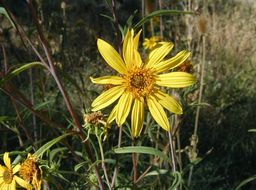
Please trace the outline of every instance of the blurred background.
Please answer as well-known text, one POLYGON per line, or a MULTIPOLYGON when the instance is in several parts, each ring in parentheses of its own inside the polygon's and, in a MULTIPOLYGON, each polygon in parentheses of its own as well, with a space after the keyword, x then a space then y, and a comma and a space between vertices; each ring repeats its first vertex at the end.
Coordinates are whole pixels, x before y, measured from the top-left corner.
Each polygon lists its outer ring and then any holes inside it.
MULTIPOLYGON (((160 17, 154 17, 151 21, 144 24, 142 40, 154 36, 162 36, 164 40, 172 41, 175 45, 172 55, 184 49, 190 50, 192 54, 193 73, 199 76, 202 69, 202 60, 205 58, 203 89, 198 126, 198 155, 204 159, 194 167, 190 190, 228 190, 233 189, 244 180, 256 174, 256 133, 247 131, 256 127, 256 17, 256 0, 130 0, 117 0, 116 5, 116 13, 120 26, 126 25, 129 17, 133 14, 133 23, 138 22, 143 16, 160 9, 171 9, 197 12, 192 15, 167 15, 160 17)), ((117 48, 117 34, 114 25, 107 16, 112 16, 105 0, 65 0, 38 0, 34 2, 38 11, 38 15, 51 48, 55 64, 67 89, 76 110, 82 119, 82 110, 90 109, 90 104, 102 89, 96 87, 89 81, 89 76, 101 76, 113 72, 104 63, 97 50, 96 43, 97 38, 102 38, 117 48)), ((21 120, 17 120, 17 113, 10 97, 1 90, 0 95, 0 148, 2 152, 29 145, 33 141, 54 135, 48 125, 37 118, 25 107, 19 106, 21 120), (26 139, 25 133, 32 133, 30 141, 26 139)), ((44 70, 37 68, 20 75, 13 80, 15 87, 39 110, 47 115, 53 121, 66 125, 69 117, 61 96, 51 76, 44 70)), ((5 49, 10 71, 15 65, 27 63, 38 59, 27 44, 22 41, 17 32, 4 16, 0 16, 0 42, 5 49)), ((190 138, 193 133, 197 107, 195 103, 199 95, 199 84, 183 94, 181 98, 184 103, 184 112, 181 123, 181 147, 186 148, 190 143, 190 138)), ((35 45, 39 47, 39 43, 35 26, 32 21, 32 16, 25 1, 9 0, 6 3, 35 45)), ((256 182, 252 181, 241 189, 252 190, 256 189, 256 182)), ((4 69, 4 58, 2 50, 0 54, 1 73, 4 69)), ((187 158, 184 158, 184 165, 189 162, 187 158)), ((188 174, 184 174, 184 179, 188 178, 188 174)))

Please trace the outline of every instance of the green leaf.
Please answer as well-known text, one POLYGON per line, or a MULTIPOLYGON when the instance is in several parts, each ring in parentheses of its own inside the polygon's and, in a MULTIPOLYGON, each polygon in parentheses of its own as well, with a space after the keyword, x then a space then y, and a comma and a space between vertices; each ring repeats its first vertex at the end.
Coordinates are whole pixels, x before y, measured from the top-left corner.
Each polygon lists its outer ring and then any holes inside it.
POLYGON ((145 175, 145 177, 149 176, 153 176, 166 174, 169 170, 163 169, 158 169, 160 170, 155 170, 150 172, 145 175))
POLYGON ((10 22, 13 27, 15 28, 15 26, 12 20, 9 16, 5 8, 1 7, 0 8, 0 14, 4 15, 10 22))
POLYGON ((66 147, 59 147, 61 148, 57 148, 50 151, 50 157, 49 155, 50 159, 49 158, 50 162, 53 162, 53 160, 57 153, 62 152, 68 150, 66 147))
POLYGON ((203 102, 199 103, 195 102, 193 103, 191 103, 190 106, 206 106, 210 107, 211 105, 209 103, 203 102))
POLYGON ((114 23, 115 21, 113 17, 103 14, 101 14, 99 15, 108 19, 112 22, 114 23))
POLYGON ((6 121, 13 120, 14 120, 16 119, 8 116, 0 116, 0 123, 2 123, 6 121))
POLYGON ((171 163, 171 159, 165 154, 159 150, 151 147, 139 146, 130 146, 126 147, 118 148, 114 149, 114 152, 117 154, 119 154, 134 153, 149 154, 153 155, 158 156, 164 160, 165 160, 171 163))
POLYGON ((238 190, 245 185, 254 180, 256 180, 256 175, 255 175, 251 177, 242 181, 235 189, 236 190, 238 190))
POLYGON ((249 129, 248 132, 256 132, 256 129, 249 129))
POLYGON ((178 14, 194 14, 194 12, 185 11, 171 10, 159 10, 155 11, 149 14, 140 20, 133 28, 136 29, 140 27, 146 22, 150 20, 152 18, 158 16, 178 14))
POLYGON ((43 64, 40 62, 30 62, 32 63, 25 64, 9 73, 0 80, 0 86, 6 82, 7 81, 16 76, 22 72, 32 67, 40 65, 42 66, 43 64))
POLYGON ((88 164, 88 161, 85 161, 81 162, 79 164, 75 165, 74 170, 76 172, 82 167, 87 164, 88 164))
POLYGON ((49 149, 55 144, 67 136, 70 135, 75 134, 73 133, 68 133, 63 135, 62 135, 52 140, 45 144, 34 153, 33 155, 37 157, 42 157, 45 152, 49 149))
POLYGON ((168 190, 176 190, 179 184, 180 185, 182 182, 182 177, 180 173, 178 172, 173 172, 174 181, 173 182, 171 186, 168 190))

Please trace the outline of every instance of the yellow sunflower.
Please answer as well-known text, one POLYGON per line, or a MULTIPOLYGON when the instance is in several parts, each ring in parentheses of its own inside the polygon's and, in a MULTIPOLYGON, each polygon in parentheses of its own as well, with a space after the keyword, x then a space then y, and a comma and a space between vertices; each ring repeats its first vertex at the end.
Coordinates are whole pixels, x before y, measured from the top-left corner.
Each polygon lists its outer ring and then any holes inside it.
POLYGON ((190 52, 182 51, 172 58, 164 60, 164 57, 170 52, 173 47, 173 44, 168 42, 161 42, 161 46, 157 47, 150 52, 147 61, 143 62, 138 51, 138 44, 141 31, 134 37, 134 32, 132 28, 126 34, 123 45, 123 59, 113 47, 102 39, 98 39, 97 43, 99 52, 107 63, 120 74, 117 76, 107 76, 96 78, 91 78, 91 82, 98 84, 111 84, 113 87, 104 92, 95 99, 92 104, 93 110, 94 111, 100 110, 110 105, 119 99, 117 103, 110 114, 107 122, 109 123, 115 120, 118 126, 122 126, 131 110, 131 126, 132 136, 136 137, 139 136, 143 127, 144 117, 144 107, 148 106, 151 115, 160 126, 167 131, 171 131, 171 128, 166 114, 164 108, 176 114, 182 114, 182 107, 174 98, 160 90, 161 86, 165 87, 176 88, 186 87, 194 84, 196 80, 194 76, 185 72, 172 72, 161 74, 160 73, 168 71, 178 66, 188 59, 190 52))
POLYGON ((143 43, 144 48, 147 49, 153 49, 158 43, 161 39, 159 36, 152 36, 152 37, 148 39, 149 38, 145 38, 145 39, 143 43))
POLYGON ((0 165, 0 190, 16 190, 16 183, 17 183, 22 187, 28 189, 32 189, 31 185, 27 182, 16 175, 15 174, 19 171, 20 167, 19 163, 12 168, 11 161, 9 157, 9 153, 7 152, 5 152, 3 158, 5 166, 0 165))

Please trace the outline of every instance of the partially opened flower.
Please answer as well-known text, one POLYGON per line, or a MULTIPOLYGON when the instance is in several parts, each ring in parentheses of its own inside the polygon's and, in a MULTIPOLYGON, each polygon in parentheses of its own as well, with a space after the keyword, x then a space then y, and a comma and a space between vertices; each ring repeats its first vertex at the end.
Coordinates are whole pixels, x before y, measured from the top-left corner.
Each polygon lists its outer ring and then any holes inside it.
POLYGON ((20 168, 20 165, 18 164, 13 167, 12 167, 10 158, 9 157, 9 153, 7 152, 5 152, 3 158, 5 166, 0 165, 0 190, 16 190, 16 183, 17 183, 22 187, 28 189, 32 189, 32 186, 27 182, 16 175, 20 168))
POLYGON ((117 76, 106 76, 98 78, 91 78, 93 83, 102 84, 111 84, 113 87, 104 92, 95 99, 92 104, 93 110, 94 111, 100 110, 119 100, 108 117, 108 124, 114 120, 115 120, 119 127, 124 123, 131 110, 131 125, 132 135, 135 137, 139 136, 143 127, 144 117, 144 107, 148 106, 150 112, 155 120, 161 127, 167 131, 171 131, 171 128, 166 114, 164 108, 176 114, 182 114, 182 107, 173 97, 163 92, 160 88, 161 86, 165 87, 176 88, 186 87, 194 84, 196 80, 194 76, 185 72, 172 72, 161 74, 160 73, 168 71, 178 66, 188 59, 190 52, 184 51, 179 52, 175 57, 165 60, 163 59, 171 50, 174 44, 167 42, 161 42, 161 46, 157 47, 152 51, 151 51, 147 60, 144 63, 138 51, 138 44, 141 31, 134 37, 134 32, 131 28, 126 34, 123 45, 123 53, 122 58, 113 47, 102 39, 98 39, 97 43, 99 51, 102 56, 109 65, 120 74, 117 76))
POLYGON ((153 49, 157 44, 158 46, 158 42, 162 39, 158 36, 153 36, 149 38, 145 38, 145 39, 143 43, 144 48, 147 49, 153 49))
POLYGON ((39 190, 41 189, 42 177, 42 171, 39 167, 37 162, 38 160, 38 158, 30 154, 28 154, 27 158, 21 165, 19 173, 22 178, 29 183, 32 184, 32 185, 35 190, 39 190))

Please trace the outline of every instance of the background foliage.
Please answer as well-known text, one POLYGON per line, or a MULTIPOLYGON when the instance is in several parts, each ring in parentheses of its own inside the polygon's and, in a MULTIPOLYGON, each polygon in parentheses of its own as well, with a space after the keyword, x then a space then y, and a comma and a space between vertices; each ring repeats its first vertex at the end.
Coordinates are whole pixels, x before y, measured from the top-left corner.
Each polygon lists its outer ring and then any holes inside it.
MULTIPOLYGON (((158 18, 144 25, 143 37, 149 37, 153 34, 159 35, 160 27, 163 27, 163 38, 174 42, 175 46, 173 54, 183 49, 190 49, 193 54, 192 58, 195 74, 199 73, 202 54, 202 35, 206 40, 206 60, 203 99, 205 105, 201 107, 198 135, 199 139, 198 148, 198 155, 204 159, 195 166, 192 181, 189 189, 229 190, 235 188, 243 180, 256 174, 256 165, 255 161, 256 153, 255 134, 247 131, 255 127, 256 91, 256 63, 256 29, 256 5, 254 1, 222 0, 172 1, 162 0, 162 9, 190 10, 200 13, 195 15, 180 15, 162 16, 162 26, 158 18)), ((97 38, 103 38, 110 43, 117 45, 115 26, 106 16, 112 16, 106 2, 102 0, 53 1, 49 0, 39 0, 34 3, 37 7, 46 37, 50 45, 56 67, 70 96, 81 123, 83 123, 83 113, 90 109, 91 101, 103 90, 90 83, 89 76, 99 76, 112 72, 103 62, 97 50, 96 43, 97 38)), ((23 150, 32 145, 35 150, 46 142, 52 139, 60 134, 60 130, 53 128, 47 123, 36 117, 25 107, 18 104, 1 90, 0 97, 0 152, 19 150, 23 150)), ((57 125, 66 126, 63 128, 71 128, 72 122, 61 95, 54 81, 47 71, 39 68, 34 68, 12 79, 13 93, 17 95, 19 90, 29 100, 33 103, 35 109, 46 116, 57 125)), ((77 163, 81 163, 81 158, 86 154, 78 139, 74 137, 70 137, 52 151, 48 151, 47 161, 53 176, 48 176, 47 181, 54 188, 74 189, 84 187, 84 179, 90 179, 89 183, 93 183, 95 178, 83 168, 78 168, 79 174, 70 172, 77 163), (77 158, 66 147, 75 147, 77 158)), ((19 65, 38 60, 27 44, 23 42, 9 22, 4 16, 0 16, 0 42, 5 49, 10 71, 19 65)), ((198 86, 181 93, 185 111, 181 121, 181 147, 184 148, 189 145, 194 126, 196 109, 194 103, 198 96, 198 86)), ((24 27, 31 40, 39 47, 39 41, 35 27, 32 22, 32 16, 25 1, 10 0, 7 3, 11 11, 24 27)), ((142 16, 141 1, 131 0, 119 0, 117 4, 117 13, 120 25, 124 26, 130 15, 134 15, 133 20, 135 24, 142 16)), ((139 187, 147 189, 159 187, 159 183, 167 189, 166 178, 159 175, 158 179, 151 184, 151 178, 145 179, 139 187)), ((117 142, 118 131, 111 128, 110 136, 104 146, 104 150, 110 150, 117 142)), ((148 0, 146 6, 146 14, 159 9, 158 1, 148 0)), ((128 158, 122 157, 121 174, 130 173, 128 158)), ((255 189, 256 182, 253 181, 242 188, 249 190, 255 189)), ((4 71, 4 57, 1 51, 0 57, 1 63, 1 72, 4 71)), ((143 145, 150 145, 151 141, 144 136, 143 145)), ((185 166, 190 162, 184 153, 183 160, 185 166)), ((164 146, 167 140, 162 138, 159 146, 164 146)), ((188 172, 184 172, 184 180, 188 180, 188 172)), ((110 158, 114 158, 114 154, 110 151, 110 158)), ((149 159, 145 156, 144 163, 149 159)), ((119 177, 124 180, 124 175, 119 177)), ((128 178, 125 183, 129 184, 128 178)))

